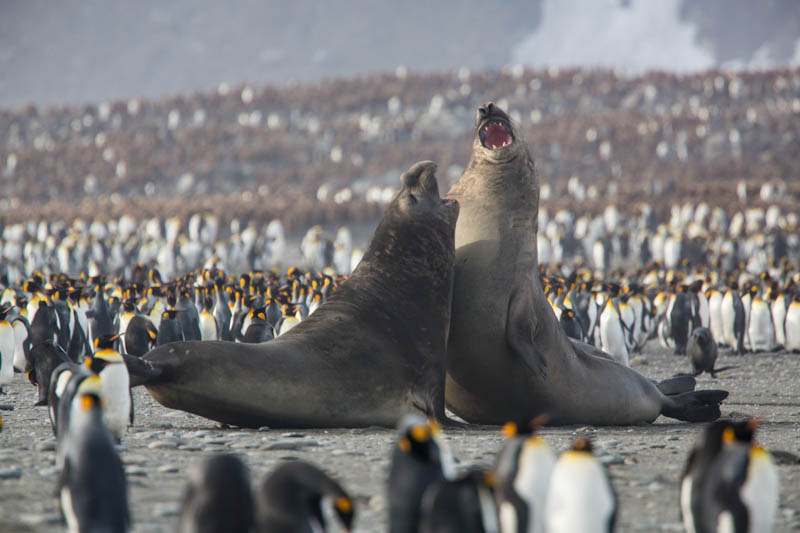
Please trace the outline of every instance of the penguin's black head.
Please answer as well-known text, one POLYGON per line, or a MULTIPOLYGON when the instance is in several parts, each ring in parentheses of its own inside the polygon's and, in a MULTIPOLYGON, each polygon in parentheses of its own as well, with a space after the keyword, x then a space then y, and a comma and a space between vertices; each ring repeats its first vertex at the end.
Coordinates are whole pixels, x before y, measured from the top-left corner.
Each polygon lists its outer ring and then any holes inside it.
POLYGON ((110 363, 106 360, 102 358, 98 357, 87 357, 84 361, 85 366, 91 370, 94 374, 98 374, 110 363))
POLYGON ((732 431, 734 439, 739 442, 749 444, 753 444, 755 433, 760 424, 760 420, 757 418, 752 418, 746 421, 736 422, 732 424, 731 429, 724 437, 725 442, 730 442, 730 431, 732 431))
POLYGON ((126 299, 122 304, 122 308, 127 312, 134 312, 135 310, 135 301, 131 299, 126 299))
POLYGON ((421 417, 414 416, 403 420, 401 420, 396 447, 400 452, 410 455, 418 461, 427 464, 441 464, 441 451, 435 437, 439 427, 435 421, 427 420, 421 417))
POLYGON ((178 311, 174 309, 167 309, 169 310, 165 310, 162 314, 162 320, 173 320, 176 318, 178 311))
POLYGON ((107 334, 105 335, 101 335, 96 338, 94 342, 95 348, 99 350, 106 349, 113 349, 113 344, 120 336, 119 334, 115 334, 111 335, 107 334))
POLYGON ((405 215, 414 216, 431 214, 454 224, 458 214, 458 202, 451 199, 444 199, 440 197, 436 173, 437 165, 430 161, 423 161, 414 164, 401 177, 403 186, 396 196, 394 202, 405 215))
POLYGON ((251 311, 251 318, 254 319, 266 320, 266 306, 261 306, 263 307, 253 308, 251 311))
POLYGON ((502 429, 503 435, 507 438, 513 438, 519 436, 532 436, 541 427, 545 425, 550 419, 550 415, 543 413, 529 420, 519 421, 510 421, 505 424, 502 429))

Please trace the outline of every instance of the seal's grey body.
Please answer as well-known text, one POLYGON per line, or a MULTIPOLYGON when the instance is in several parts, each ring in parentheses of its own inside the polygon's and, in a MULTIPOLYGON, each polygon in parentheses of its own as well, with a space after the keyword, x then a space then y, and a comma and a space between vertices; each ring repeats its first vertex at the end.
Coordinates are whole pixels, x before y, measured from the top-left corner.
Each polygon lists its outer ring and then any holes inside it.
POLYGON ((652 381, 568 339, 546 300, 539 281, 536 241, 539 193, 533 162, 523 141, 519 139, 506 114, 491 103, 479 108, 476 133, 470 165, 447 196, 457 199, 461 208, 456 230, 456 263, 451 324, 447 355, 446 403, 453 412, 471 423, 500 424, 510 420, 528 420, 545 411, 553 424, 621 425, 653 421, 660 413, 687 420, 716 419, 719 415, 718 403, 728 394, 723 391, 689 392, 674 396, 665 396, 652 381))
POLYGON ((161 346, 131 365, 132 383, 145 385, 159 403, 236 426, 309 427, 350 427, 376 425, 392 426, 407 412, 415 411, 444 420, 444 356, 450 312, 454 255, 454 231, 458 210, 457 202, 440 200, 433 163, 425 162, 414 165, 403 177, 403 187, 388 208, 363 259, 350 278, 317 311, 286 334, 266 343, 253 345, 214 341, 181 342, 161 346))

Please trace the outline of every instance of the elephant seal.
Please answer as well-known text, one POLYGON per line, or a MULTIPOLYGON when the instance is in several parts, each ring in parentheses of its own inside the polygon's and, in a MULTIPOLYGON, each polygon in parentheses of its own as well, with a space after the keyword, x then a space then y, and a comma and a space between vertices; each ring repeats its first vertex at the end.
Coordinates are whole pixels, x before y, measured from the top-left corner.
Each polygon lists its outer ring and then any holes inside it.
POLYGON ((324 427, 393 426, 407 412, 419 412, 444 421, 444 356, 449 323, 453 277, 455 224, 458 214, 458 202, 440 198, 433 162, 419 162, 402 175, 402 187, 388 207, 359 266, 323 306, 286 334, 260 345, 215 341, 179 342, 157 347, 138 362, 128 357, 132 385, 144 384, 156 401, 165 406, 190 412, 224 423, 245 427, 324 427))
POLYGON ((538 275, 537 240, 539 189, 532 156, 505 112, 491 103, 479 107, 471 158, 466 170, 447 195, 459 202, 461 211, 456 228, 456 261, 451 324, 446 360, 446 404, 454 413, 471 423, 500 424, 510 420, 525 423, 543 412, 550 416, 550 424, 626 425, 653 421, 660 415, 697 422, 719 418, 719 404, 728 394, 724 391, 685 391, 669 397, 658 386, 634 371, 597 354, 598 350, 571 341, 562 330, 544 295, 538 275))

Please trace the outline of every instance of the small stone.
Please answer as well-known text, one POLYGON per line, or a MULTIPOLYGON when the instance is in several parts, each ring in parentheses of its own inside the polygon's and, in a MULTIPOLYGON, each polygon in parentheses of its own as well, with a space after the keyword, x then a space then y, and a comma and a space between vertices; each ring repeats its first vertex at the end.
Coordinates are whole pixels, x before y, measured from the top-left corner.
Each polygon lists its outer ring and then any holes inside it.
POLYGON ((666 438, 667 441, 677 441, 681 439, 677 436, 675 435, 671 435, 666 438))
POLYGON ((292 432, 288 432, 290 433, 286 433, 280 434, 281 438, 302 438, 306 436, 304 433, 292 432))
POLYGON ((180 471, 180 469, 175 465, 170 464, 166 464, 157 468, 158 473, 176 473, 180 471))
POLYGON ((14 410, 14 406, 10 404, 0 404, 0 410, 7 411, 12 411, 14 410))
POLYGON ((666 445, 664 444, 651 444, 649 447, 649 448, 654 449, 662 449, 666 447, 666 445))
POLYGON ((174 449, 178 447, 178 442, 171 440, 160 440, 149 443, 147 447, 150 449, 174 449))
POLYGON ((208 445, 226 445, 230 443, 230 439, 220 438, 216 438, 212 437, 204 440, 204 443, 208 445))
POLYGON ((126 476, 147 476, 147 472, 144 468, 137 466, 130 466, 125 469, 126 476))
POLYGON ((123 465, 139 465, 143 464, 147 461, 146 457, 140 455, 130 454, 131 455, 126 455, 121 458, 123 465))
POLYGON ((639 365, 643 366, 649 364, 647 358, 642 355, 636 355, 631 361, 631 365, 639 365))
POLYGON ((617 455, 605 455, 597 458, 602 464, 606 465, 623 464, 626 460, 621 457, 617 455))
POLYGON ((381 494, 376 494, 369 499, 368 504, 369 508, 377 511, 383 509, 385 506, 385 497, 381 494))
POLYGON ((630 456, 631 457, 626 457, 623 462, 628 465, 633 464, 638 464, 638 460, 636 457, 630 456))
POLYGON ((250 449, 257 448, 261 445, 257 442, 240 442, 234 443, 228 447, 234 449, 250 449))
POLYGON ((178 446, 178 450, 185 451, 202 451, 203 447, 199 445, 191 444, 185 444, 187 445, 182 445, 178 446))
POLYGON ((267 450, 300 450, 304 448, 320 446, 317 441, 311 440, 282 440, 267 445, 262 449, 267 450))
POLYGON ((17 479, 21 478, 23 471, 21 468, 16 467, 12 468, 6 468, 0 469, 0 479, 17 479))
POLYGON ((56 447, 55 441, 51 440, 46 441, 37 443, 35 447, 36 451, 55 451, 56 447))
POLYGON ((54 466, 55 467, 51 467, 40 469, 38 472, 40 476, 45 477, 49 477, 56 476, 59 474, 60 470, 59 468, 54 466))
POLYGON ((152 512, 154 517, 164 517, 177 516, 181 514, 181 507, 178 503, 170 502, 168 503, 157 503, 153 505, 153 510, 152 512))
POLYGON ((258 428, 259 433, 260 432, 265 432, 270 431, 270 427, 268 426, 262 426, 258 428))

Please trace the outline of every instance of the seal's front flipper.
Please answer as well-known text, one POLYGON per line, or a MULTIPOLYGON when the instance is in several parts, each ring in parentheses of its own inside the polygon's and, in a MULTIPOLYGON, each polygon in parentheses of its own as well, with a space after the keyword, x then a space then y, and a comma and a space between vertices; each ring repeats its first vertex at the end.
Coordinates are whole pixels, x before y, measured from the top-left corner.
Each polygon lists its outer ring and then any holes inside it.
POLYGON ((532 284, 528 283, 518 287, 512 291, 509 303, 506 324, 506 341, 510 350, 524 361, 531 369, 542 377, 547 376, 547 362, 544 356, 538 351, 534 342, 535 336, 535 328, 533 310, 534 309, 532 284))
POLYGON ((163 368, 154 366, 152 363, 139 357, 122 354, 130 376, 130 388, 142 385, 149 385, 160 381, 163 376, 163 368))
POLYGON ((720 390, 702 390, 664 397, 661 414, 668 417, 689 422, 709 422, 717 419, 720 415, 720 403, 729 395, 728 391, 720 390))

